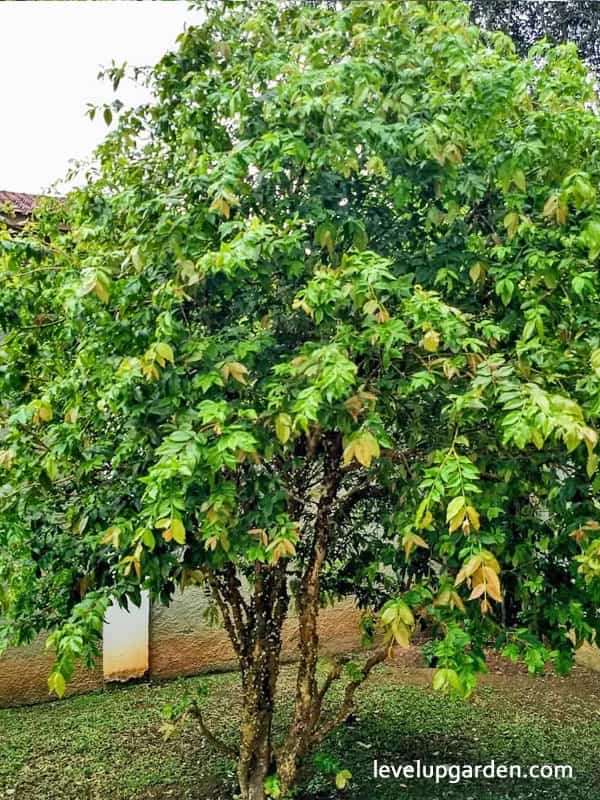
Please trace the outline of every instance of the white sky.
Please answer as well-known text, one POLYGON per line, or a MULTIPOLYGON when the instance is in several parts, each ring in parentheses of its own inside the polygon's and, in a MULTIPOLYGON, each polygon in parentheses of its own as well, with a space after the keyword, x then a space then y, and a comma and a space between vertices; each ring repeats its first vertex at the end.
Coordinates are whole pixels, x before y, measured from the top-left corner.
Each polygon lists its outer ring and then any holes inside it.
POLYGON ((186 23, 199 23, 201 16, 198 10, 189 10, 186 0, 147 2, 116 0, 81 2, 0 2, 0 190, 39 193, 66 174, 70 159, 85 159, 108 131, 102 118, 91 122, 85 113, 87 103, 112 102, 116 95, 126 104, 143 101, 147 96, 142 88, 123 82, 115 96, 109 81, 97 81, 99 67, 126 61, 131 65, 155 64, 174 43, 186 23))

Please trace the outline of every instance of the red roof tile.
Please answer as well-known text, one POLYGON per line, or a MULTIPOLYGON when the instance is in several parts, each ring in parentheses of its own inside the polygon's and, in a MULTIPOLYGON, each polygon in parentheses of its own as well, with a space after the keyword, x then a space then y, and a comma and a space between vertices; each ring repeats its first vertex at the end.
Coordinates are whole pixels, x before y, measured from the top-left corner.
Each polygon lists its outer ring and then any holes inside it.
POLYGON ((5 191, 0 190, 0 207, 4 206, 8 204, 15 214, 27 216, 31 214, 40 196, 31 194, 5 191))

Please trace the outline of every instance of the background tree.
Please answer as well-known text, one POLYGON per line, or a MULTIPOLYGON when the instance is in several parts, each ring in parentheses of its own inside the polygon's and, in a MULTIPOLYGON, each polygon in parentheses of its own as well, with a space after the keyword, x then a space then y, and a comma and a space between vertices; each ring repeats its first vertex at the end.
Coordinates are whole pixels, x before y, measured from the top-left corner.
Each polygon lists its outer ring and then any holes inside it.
MULTIPOLYGON (((173 712, 172 726, 195 717, 202 735, 236 758, 242 799, 288 795, 305 754, 351 713, 357 688, 394 644, 407 645, 415 627, 428 623, 437 634, 435 687, 465 695, 472 691, 489 642, 538 671, 550 660, 563 672, 572 664, 574 646, 599 629, 596 421, 599 412, 600 334, 597 257, 600 253, 598 118, 591 110, 592 89, 574 46, 540 46, 521 60, 507 36, 473 28, 465 7, 450 3, 353 3, 342 10, 263 3, 206 3, 207 22, 186 32, 150 75, 154 102, 125 112, 102 146, 85 186, 58 205, 49 203, 26 236, 2 241, 0 313, 0 580, 4 646, 19 643, 50 627, 57 656, 49 687, 61 695, 77 661, 92 659, 109 599, 138 602, 142 587, 167 604, 178 587, 207 586, 238 657, 244 698, 239 744, 220 742, 204 726, 201 697, 173 712), (320 673, 317 623, 322 599, 353 591, 365 610, 363 629, 376 647, 361 659, 333 661, 320 673), (298 674, 290 728, 281 742, 272 729, 283 623, 292 608, 299 614, 298 674), (343 685, 341 706, 325 703, 331 686, 343 685)), ((123 70, 108 71, 117 88, 123 70)))
POLYGON ((519 52, 524 55, 531 46, 544 38, 555 44, 571 41, 577 44, 581 56, 595 72, 600 71, 600 3, 596 0, 558 0, 558 2, 533 2, 529 0, 471 0, 472 17, 475 22, 491 30, 501 30, 511 36, 519 52))

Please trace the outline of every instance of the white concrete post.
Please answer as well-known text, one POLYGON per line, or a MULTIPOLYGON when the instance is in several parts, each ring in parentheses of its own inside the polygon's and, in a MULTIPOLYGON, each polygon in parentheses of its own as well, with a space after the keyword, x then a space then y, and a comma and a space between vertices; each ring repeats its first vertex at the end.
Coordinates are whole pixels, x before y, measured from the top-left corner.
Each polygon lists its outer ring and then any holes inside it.
POLYGON ((149 648, 150 604, 147 592, 143 592, 141 604, 139 608, 131 604, 128 612, 114 603, 109 609, 106 616, 103 633, 103 672, 105 681, 123 681, 144 676, 149 670, 149 648))

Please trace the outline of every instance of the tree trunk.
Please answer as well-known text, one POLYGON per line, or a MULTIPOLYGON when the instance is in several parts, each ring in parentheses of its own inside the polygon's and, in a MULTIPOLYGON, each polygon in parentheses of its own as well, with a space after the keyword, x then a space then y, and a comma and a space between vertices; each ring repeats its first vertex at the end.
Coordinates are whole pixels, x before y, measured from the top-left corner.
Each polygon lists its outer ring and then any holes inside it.
POLYGON ((302 579, 297 598, 299 630, 299 660, 296 687, 294 718, 278 761, 278 771, 281 781, 282 797, 286 797, 289 790, 295 783, 300 762, 310 748, 313 733, 317 724, 321 709, 317 676, 317 666, 319 650, 318 623, 320 607, 321 572, 327 556, 333 508, 339 486, 339 464, 341 453, 341 437, 337 436, 326 443, 325 468, 322 493, 314 525, 314 540, 308 565, 302 579))
POLYGON ((242 800, 265 800, 265 793, 264 784, 269 772, 272 762, 271 739, 272 710, 252 708, 255 703, 249 703, 245 698, 240 740, 240 753, 238 767, 238 776, 242 800))
POLYGON ((280 666, 281 642, 281 628, 287 612, 288 598, 285 565, 265 573, 261 565, 256 565, 255 590, 251 614, 252 624, 246 630, 240 659, 243 691, 243 709, 240 736, 240 753, 238 765, 238 776, 242 800, 265 800, 264 781, 274 769, 274 757, 272 745, 272 726, 275 702, 275 695, 280 666))

